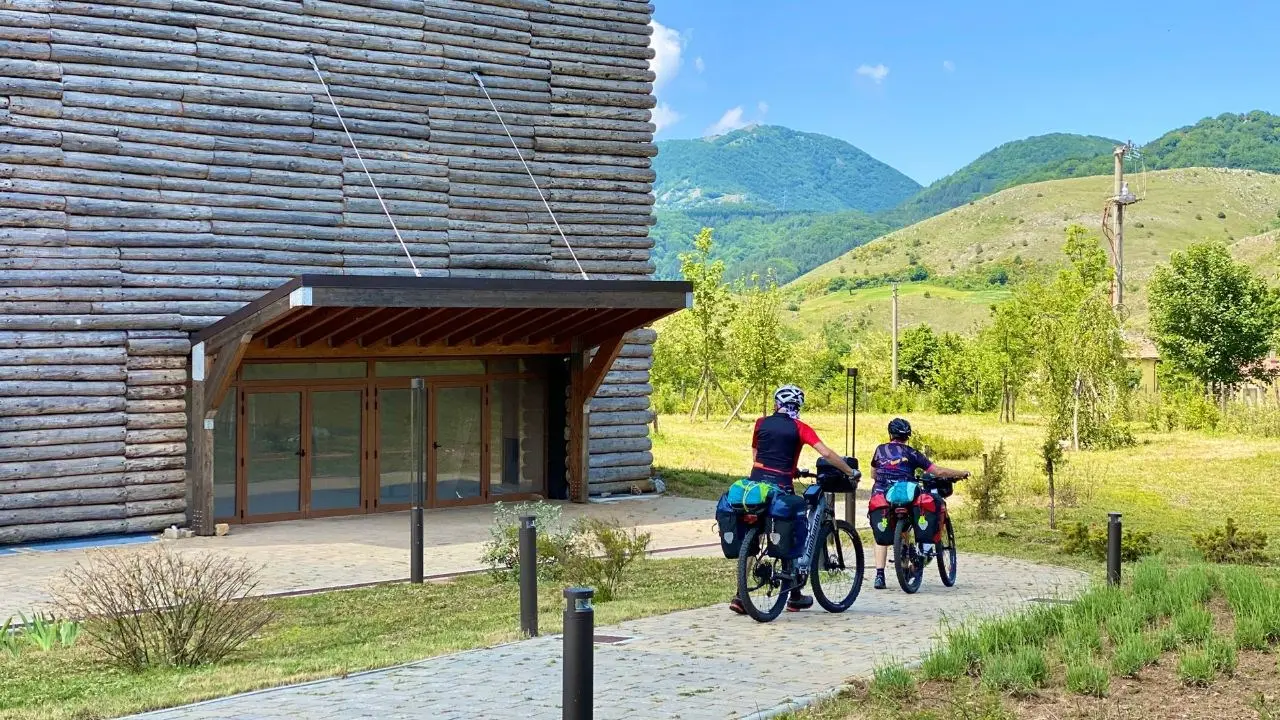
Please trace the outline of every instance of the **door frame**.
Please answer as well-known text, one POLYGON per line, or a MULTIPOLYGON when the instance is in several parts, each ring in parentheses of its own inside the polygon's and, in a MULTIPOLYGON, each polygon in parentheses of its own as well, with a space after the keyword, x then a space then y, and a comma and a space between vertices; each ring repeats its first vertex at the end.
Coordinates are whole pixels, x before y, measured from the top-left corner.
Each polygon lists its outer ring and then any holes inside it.
POLYGON ((453 380, 427 381, 428 390, 427 467, 427 507, 434 508, 460 507, 488 503, 489 489, 489 387, 491 380, 487 375, 476 380, 453 380), (438 493, 437 452, 437 429, 440 424, 437 417, 438 389, 451 388, 477 388, 480 392, 480 492, 476 497, 451 500, 440 500, 438 493))
POLYGON ((309 385, 305 393, 303 418, 306 431, 306 450, 303 458, 305 492, 303 505, 305 518, 312 518, 353 515, 369 512, 369 501, 367 489, 368 441, 365 426, 367 422, 366 401, 367 387, 363 384, 358 386, 348 385, 341 386, 309 385), (359 475, 357 484, 359 499, 356 506, 315 511, 311 509, 311 484, 313 472, 314 449, 312 441, 312 431, 314 430, 312 392, 357 392, 359 397, 360 447, 358 451, 359 475))

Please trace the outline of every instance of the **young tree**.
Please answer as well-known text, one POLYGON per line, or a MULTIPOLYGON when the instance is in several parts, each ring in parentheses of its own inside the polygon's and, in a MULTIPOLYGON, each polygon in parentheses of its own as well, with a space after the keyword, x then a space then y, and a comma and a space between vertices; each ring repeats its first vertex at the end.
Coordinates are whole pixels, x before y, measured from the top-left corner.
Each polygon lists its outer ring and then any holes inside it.
POLYGON ((693 285, 693 307, 688 311, 695 336, 692 358, 699 377, 690 417, 695 417, 701 404, 705 403, 705 413, 710 414, 713 390, 719 391, 728 404, 732 402, 724 391, 719 378, 726 362, 727 328, 734 311, 734 299, 723 279, 725 268, 723 260, 712 260, 713 237, 711 228, 703 228, 695 238, 693 251, 680 255, 682 276, 693 285))
POLYGON ((782 297, 772 274, 762 279, 758 274, 752 274, 750 280, 738 284, 738 309, 732 320, 730 336, 730 357, 735 377, 745 388, 744 400, 738 403, 740 408, 751 394, 759 394, 764 415, 770 413, 769 394, 785 374, 791 347, 784 337, 782 318, 782 297))
POLYGON ((938 337, 929 324, 919 324, 908 328, 903 332, 899 341, 899 374, 901 381, 919 388, 927 388, 930 384, 940 348, 938 337))
POLYGON ((1231 388, 1247 380, 1267 380, 1271 378, 1260 362, 1268 353, 1280 324, 1280 298, 1248 265, 1234 261, 1225 245, 1211 241, 1193 245, 1184 252, 1173 253, 1169 266, 1158 266, 1150 285, 1151 326, 1162 357, 1173 366, 1190 374, 1206 385, 1216 388, 1223 402, 1231 388))
POLYGON ((1016 296, 1015 299, 995 306, 992 313, 992 322, 982 330, 978 340, 984 352, 983 357, 991 362, 993 375, 999 378, 1000 388, 1000 420, 1004 422, 1015 422, 1017 401, 1030 379, 1034 367, 1031 308, 1016 296))

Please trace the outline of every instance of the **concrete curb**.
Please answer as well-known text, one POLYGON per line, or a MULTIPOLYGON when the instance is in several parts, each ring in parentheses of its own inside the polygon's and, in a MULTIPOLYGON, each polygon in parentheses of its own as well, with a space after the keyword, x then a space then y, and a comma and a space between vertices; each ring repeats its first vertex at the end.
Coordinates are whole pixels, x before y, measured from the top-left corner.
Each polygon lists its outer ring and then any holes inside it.
POLYGON ((738 720, 770 720, 785 714, 804 710, 808 707, 837 696, 843 691, 852 687, 846 684, 821 692, 788 700, 781 704, 769 709, 760 711, 738 718, 738 720))

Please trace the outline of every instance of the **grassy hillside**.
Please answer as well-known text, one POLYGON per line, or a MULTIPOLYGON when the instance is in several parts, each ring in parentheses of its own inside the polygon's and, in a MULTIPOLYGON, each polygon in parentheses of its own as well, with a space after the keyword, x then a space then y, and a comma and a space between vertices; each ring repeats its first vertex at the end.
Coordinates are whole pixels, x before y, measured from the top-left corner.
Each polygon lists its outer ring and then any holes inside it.
POLYGON ((660 207, 680 209, 735 206, 766 210, 827 212, 853 210, 871 213, 895 207, 920 189, 918 183, 846 142, 819 134, 800 132, 777 126, 751 126, 719 136, 690 140, 671 140, 658 142, 659 153, 652 164, 658 175, 654 190, 660 207))
POLYGON ((1110 158, 1117 141, 1100 137, 1057 133, 1032 137, 1004 144, 984 154, 965 167, 933 183, 889 214, 890 218, 904 225, 924 219, 1019 183, 1019 178, 1051 165, 1056 167, 1073 158, 1110 158))
MULTIPOLYGON (((1074 222, 1096 230, 1100 225, 1104 202, 1113 185, 1110 177, 1087 177, 1017 186, 881 237, 813 270, 792 284, 795 291, 821 295, 802 302, 799 317, 864 312, 883 315, 888 293, 882 288, 822 295, 819 290, 838 277, 854 278, 906 271, 921 265, 937 278, 980 275, 992 267, 1060 261, 1065 228, 1074 222)), ((1171 252, 1208 237, 1221 239, 1274 277, 1278 259, 1275 244, 1280 217, 1280 176, 1250 171, 1195 168, 1153 172, 1131 178, 1131 187, 1146 199, 1128 209, 1126 228, 1126 283, 1131 314, 1138 322, 1146 315, 1145 286, 1154 266, 1167 260, 1171 252)), ((975 310, 989 304, 987 296, 958 291, 960 298, 930 287, 931 296, 920 315, 947 329, 965 330, 972 326, 975 310)), ((903 302, 904 323, 916 305, 903 302)), ((923 299, 924 285, 909 291, 923 299)))

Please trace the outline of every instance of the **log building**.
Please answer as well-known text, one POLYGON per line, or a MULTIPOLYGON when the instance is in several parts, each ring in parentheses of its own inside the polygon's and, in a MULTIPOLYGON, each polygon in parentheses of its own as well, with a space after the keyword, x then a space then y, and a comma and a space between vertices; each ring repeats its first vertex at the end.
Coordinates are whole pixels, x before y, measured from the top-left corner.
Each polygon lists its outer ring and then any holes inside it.
POLYGON ((207 534, 214 524, 403 509, 409 498, 410 447, 426 447, 431 507, 545 495, 584 500, 588 494, 649 487, 651 321, 686 305, 688 285, 651 281, 652 169, 650 3, 632 0, 0 0, 0 543, 190 525, 207 534), (427 436, 415 445, 407 415, 410 377, 427 378, 427 436))

